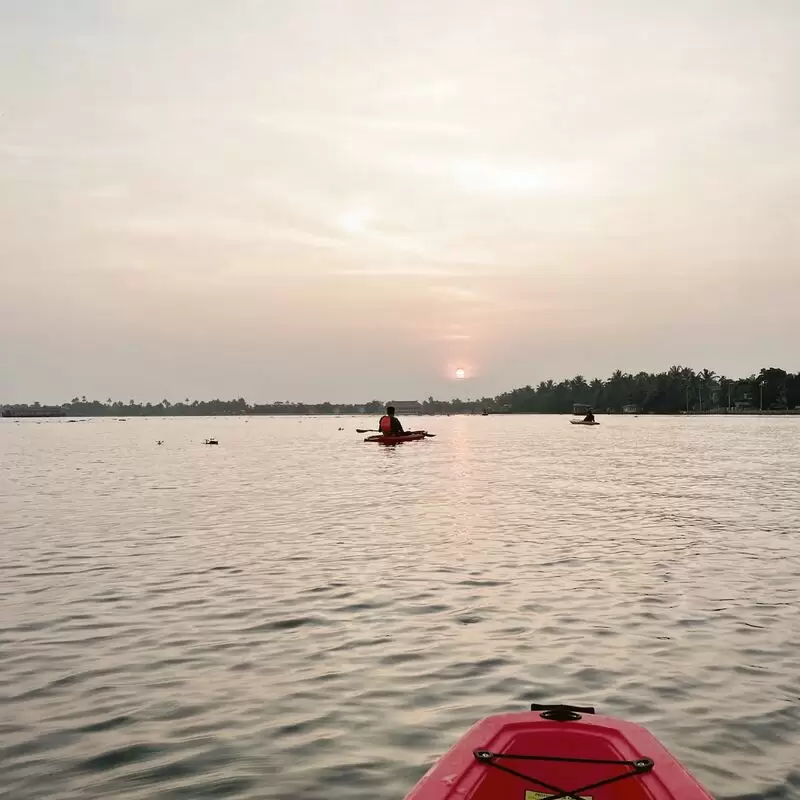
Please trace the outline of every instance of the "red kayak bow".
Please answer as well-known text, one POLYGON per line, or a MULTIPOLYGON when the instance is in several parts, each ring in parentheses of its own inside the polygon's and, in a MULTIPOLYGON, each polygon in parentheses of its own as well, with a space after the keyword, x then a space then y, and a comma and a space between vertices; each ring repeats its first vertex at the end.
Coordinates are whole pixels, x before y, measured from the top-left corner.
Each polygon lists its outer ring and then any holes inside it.
POLYGON ((714 800, 711 796, 649 732, 634 723, 594 714, 594 709, 555 705, 551 706, 533 705, 530 712, 514 713, 491 716, 474 725, 457 744, 436 763, 409 794, 405 800, 581 800, 714 800))

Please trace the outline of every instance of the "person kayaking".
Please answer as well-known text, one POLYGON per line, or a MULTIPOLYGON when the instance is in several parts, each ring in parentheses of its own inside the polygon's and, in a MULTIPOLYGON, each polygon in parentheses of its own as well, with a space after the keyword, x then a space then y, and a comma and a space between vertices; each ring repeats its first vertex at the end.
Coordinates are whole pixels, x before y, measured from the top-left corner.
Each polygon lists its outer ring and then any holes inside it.
POLYGON ((386 436, 403 436, 407 435, 402 425, 399 420, 395 415, 395 407, 390 405, 386 409, 386 414, 379 420, 379 432, 386 436))
POLYGON ((594 415, 590 409, 584 418, 583 422, 588 422, 590 423, 595 421, 594 415))

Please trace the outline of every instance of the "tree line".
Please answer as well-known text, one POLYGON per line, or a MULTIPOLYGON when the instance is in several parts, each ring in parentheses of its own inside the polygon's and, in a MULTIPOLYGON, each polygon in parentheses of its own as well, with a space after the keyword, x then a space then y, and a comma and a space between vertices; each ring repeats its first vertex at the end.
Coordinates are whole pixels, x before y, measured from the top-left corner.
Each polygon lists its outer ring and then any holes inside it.
MULTIPOLYGON (((609 378, 587 380, 582 374, 559 382, 544 380, 535 387, 529 385, 489 398, 442 401, 430 397, 419 404, 419 412, 425 414, 466 413, 570 413, 578 406, 588 406, 599 412, 620 413, 626 408, 646 413, 713 412, 736 410, 772 410, 800 408, 800 373, 791 373, 775 367, 765 368, 745 378, 732 379, 707 369, 696 372, 689 367, 672 366, 666 372, 629 374, 617 369, 609 378)), ((265 415, 317 415, 382 414, 386 404, 378 399, 359 404, 281 402, 249 404, 245 399, 185 400, 173 403, 166 399, 157 403, 113 400, 88 400, 85 396, 73 398, 61 407, 71 416, 188 416, 260 414, 265 415)), ((40 408, 39 402, 30 407, 40 408)))
POLYGON ((607 380, 595 379, 588 381, 581 375, 556 383, 552 380, 543 381, 536 387, 526 386, 498 396, 494 405, 512 412, 567 413, 577 404, 583 404, 601 412, 619 413, 627 407, 646 413, 663 413, 793 409, 800 405, 800 373, 790 373, 778 368, 763 368, 757 373, 744 378, 730 378, 707 369, 696 372, 689 367, 673 366, 666 371, 658 373, 641 372, 634 375, 617 370, 607 380))

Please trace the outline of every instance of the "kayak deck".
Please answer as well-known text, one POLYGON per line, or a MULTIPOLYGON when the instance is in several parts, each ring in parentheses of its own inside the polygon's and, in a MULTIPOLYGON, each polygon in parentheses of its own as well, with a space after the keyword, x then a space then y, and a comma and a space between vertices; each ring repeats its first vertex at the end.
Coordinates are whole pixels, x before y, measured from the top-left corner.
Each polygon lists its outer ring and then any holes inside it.
POLYGON ((436 763, 407 796, 406 800, 492 800, 512 798, 518 800, 556 800, 712 800, 711 796, 649 732, 633 723, 594 714, 593 709, 533 705, 532 711, 491 716, 474 725, 458 743, 436 763))
POLYGON ((574 425, 599 425, 600 423, 596 421, 576 420, 570 420, 570 423, 574 425))
POLYGON ((373 442, 385 444, 397 444, 412 441, 418 441, 424 439, 429 435, 424 431, 414 431, 402 436, 387 436, 381 434, 367 437, 363 440, 366 442, 373 442))

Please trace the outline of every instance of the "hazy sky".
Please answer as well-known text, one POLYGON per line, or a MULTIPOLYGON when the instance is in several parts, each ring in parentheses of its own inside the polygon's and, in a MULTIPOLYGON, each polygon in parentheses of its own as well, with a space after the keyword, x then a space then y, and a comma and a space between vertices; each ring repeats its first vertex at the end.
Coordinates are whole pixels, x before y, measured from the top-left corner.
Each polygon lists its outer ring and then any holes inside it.
POLYGON ((800 369, 800 2, 796 0, 594 0, 420 0, 0 0, 0 401, 62 401, 76 394, 149 400, 242 395, 254 401, 480 396, 553 377, 664 369, 675 362, 740 376, 767 364, 800 369), (467 370, 466 382, 452 380, 457 366, 467 370))

